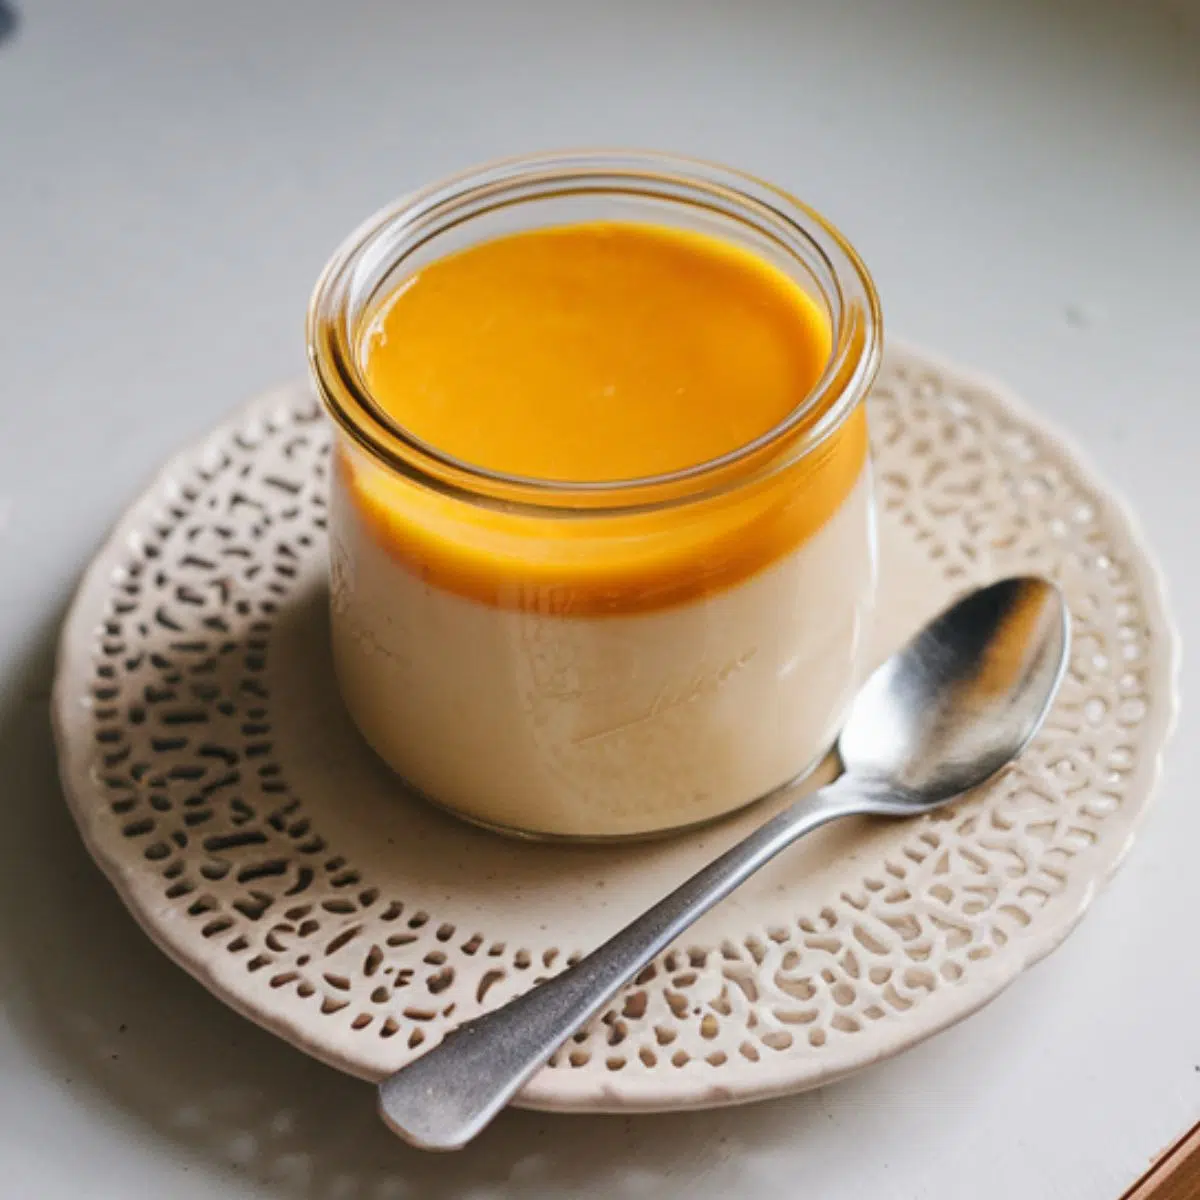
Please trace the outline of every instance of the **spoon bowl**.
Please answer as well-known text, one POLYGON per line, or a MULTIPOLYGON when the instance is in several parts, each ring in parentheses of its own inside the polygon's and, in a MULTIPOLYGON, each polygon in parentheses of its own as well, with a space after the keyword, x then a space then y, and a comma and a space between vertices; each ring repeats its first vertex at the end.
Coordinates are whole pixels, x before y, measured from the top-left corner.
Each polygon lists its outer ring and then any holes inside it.
MULTIPOLYGON (((828 822, 849 815, 911 816, 932 811, 986 781, 1022 751, 1041 725, 1066 671, 1070 620, 1060 591, 1046 580, 1017 576, 970 593, 943 612, 870 676, 853 703, 837 747, 846 770, 835 782, 796 800, 565 972, 456 1029, 443 1042, 380 1084, 380 1111, 385 1122, 404 1139, 421 1148, 446 1150, 460 1147, 477 1135, 556 1049, 699 917, 797 839, 828 822)), ((800 790, 795 782, 782 788, 783 795, 800 790)))
POLYGON ((884 785, 887 805, 923 808, 941 804, 985 782, 1023 750, 1039 728, 1059 686, 1069 655, 1069 616, 1057 586, 1038 577, 1011 577, 970 593, 940 614, 870 676, 855 698, 837 745, 846 774, 861 782, 877 781, 884 785))

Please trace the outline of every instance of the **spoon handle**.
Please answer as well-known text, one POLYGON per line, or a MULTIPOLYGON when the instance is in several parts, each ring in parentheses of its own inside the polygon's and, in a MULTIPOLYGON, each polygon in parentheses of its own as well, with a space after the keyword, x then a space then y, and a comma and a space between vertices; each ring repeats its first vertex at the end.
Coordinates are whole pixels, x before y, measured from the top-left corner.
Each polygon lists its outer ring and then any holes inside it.
POLYGON ((437 1046, 384 1081, 379 1088, 380 1113, 386 1124, 405 1140, 424 1149, 457 1150, 478 1134, 564 1041, 602 1009, 622 987, 703 914, 794 841, 833 819, 872 809, 871 789, 844 775, 835 782, 796 801, 701 870, 571 968, 496 1009, 456 1028, 437 1046))

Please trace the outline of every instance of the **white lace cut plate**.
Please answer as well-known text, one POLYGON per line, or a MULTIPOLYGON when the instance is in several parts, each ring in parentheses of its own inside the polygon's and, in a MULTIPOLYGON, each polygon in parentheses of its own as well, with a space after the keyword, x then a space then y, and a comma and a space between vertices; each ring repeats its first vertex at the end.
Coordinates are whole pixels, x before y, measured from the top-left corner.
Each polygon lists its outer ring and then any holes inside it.
MULTIPOLYGON (((556 972, 768 814, 762 805, 700 832, 637 846, 554 846, 511 841, 470 827, 407 796, 359 740, 338 701, 327 647, 324 494, 330 431, 306 387, 289 388, 255 401, 172 461, 124 517, 86 575, 63 631, 53 710, 66 794, 89 848, 150 936, 224 1001, 307 1052, 360 1077, 377 1080, 436 1043, 449 1028, 556 972)), ((1154 565, 1123 509, 1063 442, 999 389, 915 351, 892 349, 870 404, 880 516, 882 600, 874 652, 880 658, 962 589, 1015 571, 1043 572, 1060 582, 1070 602, 1075 630, 1071 671, 1045 730, 1015 768, 949 811, 915 823, 845 822, 807 838, 704 919, 529 1084, 520 1102, 543 1109, 610 1111, 704 1107, 808 1089, 905 1049, 976 1009, 1064 939, 1125 853, 1150 797, 1175 707, 1175 640, 1154 565)))

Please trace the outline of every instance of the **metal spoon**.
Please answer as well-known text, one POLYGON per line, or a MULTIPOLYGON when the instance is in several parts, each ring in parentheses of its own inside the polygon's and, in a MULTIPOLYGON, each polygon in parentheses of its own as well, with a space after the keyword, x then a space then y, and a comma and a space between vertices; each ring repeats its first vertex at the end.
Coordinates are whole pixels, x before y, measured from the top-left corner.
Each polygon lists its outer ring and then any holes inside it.
POLYGON ((702 870, 574 966, 502 1006, 455 1029, 439 1045, 383 1082, 379 1094, 381 1116, 396 1133, 419 1148, 445 1150, 460 1148, 477 1135, 565 1040, 597 1013, 633 977, 698 918, 789 845, 826 822, 850 815, 912 816, 931 811, 987 780, 1021 752, 1041 725, 1065 672, 1069 641, 1069 616, 1056 586, 1034 577, 1015 577, 968 594, 934 620, 870 676, 855 699, 837 745, 845 772, 831 784, 799 799, 702 870))

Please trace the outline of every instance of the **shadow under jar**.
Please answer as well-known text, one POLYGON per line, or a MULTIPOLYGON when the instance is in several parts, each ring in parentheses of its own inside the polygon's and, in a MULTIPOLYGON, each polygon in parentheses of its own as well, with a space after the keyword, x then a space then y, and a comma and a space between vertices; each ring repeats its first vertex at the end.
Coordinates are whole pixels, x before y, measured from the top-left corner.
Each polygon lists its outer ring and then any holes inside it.
MULTIPOLYGON (((874 521, 864 399, 877 370, 882 335, 877 297, 862 262, 837 231, 793 197, 726 168, 656 155, 563 154, 503 162, 418 192, 373 218, 343 245, 318 281, 308 316, 309 354, 318 390, 337 427, 331 487, 332 634, 337 674, 347 707, 369 743, 414 789, 467 819, 511 833, 583 839, 633 837, 694 825, 738 808, 812 768, 826 754, 855 686, 875 589, 874 521), (532 232, 595 243, 603 254, 623 237, 655 237, 673 253, 725 256, 723 269, 751 269, 769 276, 826 331, 812 379, 768 426, 713 455, 636 477, 580 478, 552 469, 512 473, 478 461, 405 417, 405 395, 383 397, 369 355, 389 335, 393 351, 417 357, 414 379, 428 401, 419 345, 406 344, 405 325, 387 325, 389 306, 433 269, 490 245, 525 250, 532 232)), ((489 377, 485 424, 527 423, 507 430, 511 444, 543 434, 522 393, 522 370, 543 369, 528 357, 489 377)), ((466 317, 450 352, 470 364, 491 310, 473 326, 466 317)), ((659 429, 663 447, 693 444, 684 386, 679 386, 678 431, 659 429)), ((633 288, 611 338, 626 348, 644 296, 633 288)), ((717 322, 701 351, 722 366, 724 326, 717 322)), ((678 306, 644 334, 652 341, 689 315, 678 306)), ((587 331, 603 361, 608 329, 587 331)), ((584 290, 609 267, 581 268, 584 290)), ((559 284, 568 310, 575 293, 559 284)))

